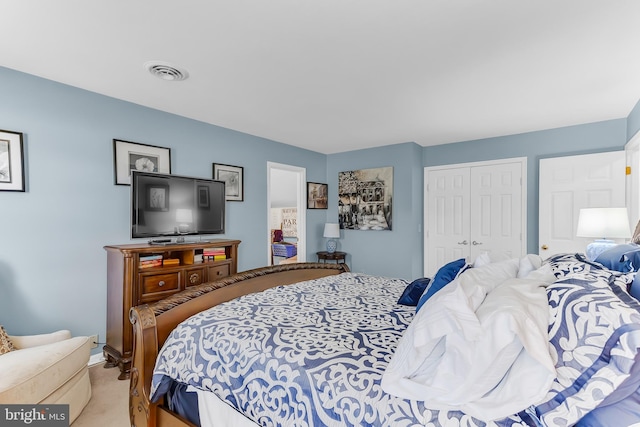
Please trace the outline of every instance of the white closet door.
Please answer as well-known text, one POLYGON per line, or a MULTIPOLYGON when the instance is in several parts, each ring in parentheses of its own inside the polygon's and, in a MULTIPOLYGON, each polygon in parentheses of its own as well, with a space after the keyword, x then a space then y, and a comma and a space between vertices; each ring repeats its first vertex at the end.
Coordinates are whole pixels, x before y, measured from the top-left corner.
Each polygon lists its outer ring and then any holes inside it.
POLYGON ((602 153, 541 159, 539 173, 539 254, 544 258, 560 253, 584 252, 587 245, 592 239, 576 237, 578 217, 580 208, 597 207, 625 207, 625 151, 615 151, 602 153))
POLYGON ((495 251, 508 254, 512 257, 519 257, 523 255, 524 248, 522 243, 523 227, 522 165, 518 163, 506 163, 495 165, 472 167, 470 184, 471 194, 471 217, 470 237, 471 247, 470 254, 473 259, 482 252, 491 252, 495 251))
POLYGON ((425 199, 428 200, 425 212, 427 218, 425 227, 427 244, 425 246, 425 270, 432 277, 440 266, 450 261, 468 256, 470 245, 469 221, 470 209, 470 194, 469 189, 470 171, 468 167, 459 168, 432 170, 425 175, 427 194, 425 199))
POLYGON ((432 277, 441 266, 453 260, 468 257, 475 258, 479 253, 495 251, 511 254, 514 258, 523 255, 526 250, 526 242, 524 236, 526 220, 526 203, 524 177, 526 173, 526 158, 519 158, 436 167, 425 168, 425 251, 424 272, 425 276, 432 277))

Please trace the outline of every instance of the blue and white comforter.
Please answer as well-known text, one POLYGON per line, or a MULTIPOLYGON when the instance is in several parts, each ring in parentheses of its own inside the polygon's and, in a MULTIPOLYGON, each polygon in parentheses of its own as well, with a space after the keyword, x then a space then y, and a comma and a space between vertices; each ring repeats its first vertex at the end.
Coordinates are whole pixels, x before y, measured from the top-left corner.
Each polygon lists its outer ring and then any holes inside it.
POLYGON ((629 426, 631 422, 640 423, 640 405, 633 403, 635 414, 627 410, 619 410, 615 407, 624 406, 624 400, 632 397, 640 385, 640 363, 635 362, 640 359, 640 304, 626 292, 635 274, 623 274, 606 269, 599 264, 584 262, 580 255, 561 255, 550 258, 557 280, 547 290, 551 316, 549 333, 551 354, 556 364, 557 378, 543 403, 536 406, 536 411, 546 426, 568 426, 576 424, 587 426, 629 426), (598 419, 593 415, 602 411, 606 419, 598 419), (598 410, 585 417, 593 408, 598 410))
POLYGON ((202 312, 179 325, 168 338, 158 358, 152 384, 152 400, 161 383, 168 378, 214 393, 260 425, 331 426, 486 426, 556 426, 572 425, 585 413, 602 404, 606 397, 630 382, 630 374, 640 341, 640 315, 633 300, 623 293, 632 278, 592 266, 568 255, 554 258, 551 263, 559 280, 547 289, 550 305, 550 352, 556 363, 558 377, 543 402, 519 414, 487 424, 460 412, 430 410, 427 402, 404 400, 385 393, 380 386, 381 377, 404 331, 413 318, 415 308, 396 304, 407 281, 350 273, 275 288, 245 296, 202 312))

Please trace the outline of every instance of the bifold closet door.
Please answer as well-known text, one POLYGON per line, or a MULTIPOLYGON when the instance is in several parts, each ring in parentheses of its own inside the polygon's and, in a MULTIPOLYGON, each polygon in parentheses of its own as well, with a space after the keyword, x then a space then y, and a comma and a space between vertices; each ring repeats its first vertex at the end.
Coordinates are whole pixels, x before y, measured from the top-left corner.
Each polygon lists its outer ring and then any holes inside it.
POLYGON ((450 261, 468 256, 470 247, 470 167, 433 170, 427 173, 426 195, 428 200, 426 213, 427 217, 425 252, 427 252, 425 270, 429 276, 433 276, 439 267, 450 261))
POLYGON ((471 167, 470 191, 470 255, 473 259, 483 252, 492 252, 496 251, 514 257, 521 257, 522 253, 523 216, 522 207, 522 168, 520 163, 507 163, 498 165, 471 167))
POLYGON ((523 179, 526 171, 526 160, 510 161, 483 162, 449 167, 425 168, 425 275, 432 277, 439 267, 453 260, 468 257, 472 259, 483 252, 495 252, 506 253, 513 257, 521 257, 526 250, 525 233, 526 204, 523 179))

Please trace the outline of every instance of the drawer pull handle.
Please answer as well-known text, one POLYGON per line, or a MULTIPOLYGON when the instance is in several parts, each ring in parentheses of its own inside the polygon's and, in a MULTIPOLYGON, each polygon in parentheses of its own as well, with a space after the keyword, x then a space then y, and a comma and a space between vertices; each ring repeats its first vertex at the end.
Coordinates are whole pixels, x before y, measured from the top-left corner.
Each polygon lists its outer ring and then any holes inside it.
POLYGON ((463 242, 459 242, 456 244, 461 245, 466 245, 469 243, 465 240, 461 241, 463 242))
POLYGON ((198 273, 195 273, 191 274, 189 279, 191 284, 195 284, 199 282, 199 275, 198 273))
POLYGON ((159 287, 161 287, 165 285, 165 281, 160 281, 158 284, 159 287))

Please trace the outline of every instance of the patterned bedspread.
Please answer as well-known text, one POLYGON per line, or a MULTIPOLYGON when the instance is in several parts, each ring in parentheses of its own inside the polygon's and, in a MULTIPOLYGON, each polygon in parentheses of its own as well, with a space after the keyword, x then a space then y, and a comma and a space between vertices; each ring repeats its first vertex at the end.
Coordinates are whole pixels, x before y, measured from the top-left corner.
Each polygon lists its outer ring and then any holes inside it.
MULTIPOLYGON (((624 390, 624 386, 640 381, 636 359, 640 359, 640 304, 626 292, 636 273, 626 274, 611 271, 597 264, 583 262, 580 255, 561 255, 550 258, 557 281, 546 289, 550 307, 550 350, 556 364, 557 378, 543 403, 536 406, 536 410, 545 424, 551 426, 570 426, 577 422, 586 414, 599 406, 622 400, 635 390, 624 390)), ((612 426, 627 425, 619 418, 611 420, 612 426)))
POLYGON ((403 280, 348 273, 276 288, 243 297, 202 312, 183 322, 168 338, 158 358, 152 384, 152 399, 163 382, 171 379, 214 393, 260 425, 331 426, 483 426, 570 425, 585 412, 597 406, 626 379, 640 339, 640 316, 633 299, 625 300, 624 290, 631 279, 581 262, 568 255, 551 261, 560 280, 547 289, 550 302, 550 351, 556 362, 558 377, 544 402, 509 418, 486 424, 460 412, 430 410, 427 402, 405 400, 386 394, 380 386, 381 377, 403 332, 414 316, 415 308, 398 305, 397 300, 408 283, 403 280))

